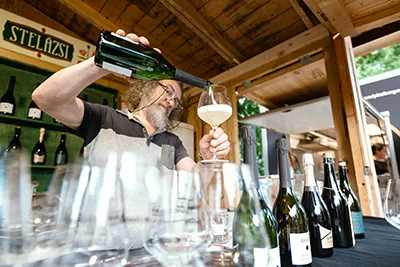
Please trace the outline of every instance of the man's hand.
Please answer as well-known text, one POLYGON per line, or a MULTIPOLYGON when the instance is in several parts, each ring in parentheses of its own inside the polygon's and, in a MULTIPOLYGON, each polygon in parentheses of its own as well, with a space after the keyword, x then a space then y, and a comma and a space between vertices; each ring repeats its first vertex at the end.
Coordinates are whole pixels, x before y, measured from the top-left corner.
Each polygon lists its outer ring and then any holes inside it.
MULTIPOLYGON (((124 30, 120 29, 116 31, 116 34, 126 37, 136 42, 138 42, 146 46, 150 46, 150 43, 146 37, 140 36, 140 37, 137 35, 133 33, 130 33, 126 34, 124 30)), ((129 82, 133 82, 135 79, 121 75, 113 73, 115 75, 119 77, 123 78, 129 82)), ((162 53, 160 49, 156 48, 152 48, 156 51, 161 54, 162 53)))
POLYGON ((213 153, 215 150, 217 157, 218 158, 223 158, 229 153, 230 149, 230 141, 229 143, 227 134, 225 134, 221 128, 217 128, 215 131, 211 130, 208 134, 204 135, 200 141, 200 152, 202 155, 204 159, 210 159, 213 157, 213 153))

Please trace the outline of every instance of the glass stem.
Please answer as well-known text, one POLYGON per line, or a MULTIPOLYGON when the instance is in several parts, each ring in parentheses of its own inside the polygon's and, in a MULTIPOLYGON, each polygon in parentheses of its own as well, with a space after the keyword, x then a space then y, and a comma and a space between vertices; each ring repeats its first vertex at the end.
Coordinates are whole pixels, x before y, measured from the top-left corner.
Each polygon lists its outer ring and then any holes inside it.
MULTIPOLYGON (((216 150, 214 149, 213 148, 212 153, 213 155, 212 160, 217 160, 216 150)), ((219 126, 212 126, 212 127, 213 135, 214 133, 218 127, 219 126)))

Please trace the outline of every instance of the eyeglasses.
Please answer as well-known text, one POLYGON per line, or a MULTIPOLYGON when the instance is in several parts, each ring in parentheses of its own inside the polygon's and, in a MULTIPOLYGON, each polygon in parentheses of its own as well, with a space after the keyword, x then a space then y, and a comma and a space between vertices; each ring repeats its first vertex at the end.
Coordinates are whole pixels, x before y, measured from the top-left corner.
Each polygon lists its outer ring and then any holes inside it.
POLYGON ((163 89, 166 96, 168 100, 174 100, 174 109, 183 110, 183 108, 179 99, 175 97, 175 95, 174 91, 167 86, 162 84, 158 82, 158 83, 162 88, 163 89))

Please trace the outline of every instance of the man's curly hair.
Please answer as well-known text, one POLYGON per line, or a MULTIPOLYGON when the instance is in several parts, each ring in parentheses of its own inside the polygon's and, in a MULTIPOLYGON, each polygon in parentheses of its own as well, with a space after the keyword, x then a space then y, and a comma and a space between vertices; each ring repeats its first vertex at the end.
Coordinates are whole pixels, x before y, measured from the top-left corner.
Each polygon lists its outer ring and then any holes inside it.
MULTIPOLYGON (((144 98, 150 97, 153 93, 158 85, 158 81, 139 80, 135 80, 129 83, 128 89, 126 93, 126 99, 130 107, 128 108, 134 112, 139 108, 140 101, 144 98)), ((171 112, 168 118, 168 129, 172 129, 172 128, 176 127, 176 121, 181 111, 178 107, 171 112)), ((178 81, 179 87, 180 85, 182 95, 181 100, 181 104, 183 101, 184 93, 187 89, 184 83, 178 81)))

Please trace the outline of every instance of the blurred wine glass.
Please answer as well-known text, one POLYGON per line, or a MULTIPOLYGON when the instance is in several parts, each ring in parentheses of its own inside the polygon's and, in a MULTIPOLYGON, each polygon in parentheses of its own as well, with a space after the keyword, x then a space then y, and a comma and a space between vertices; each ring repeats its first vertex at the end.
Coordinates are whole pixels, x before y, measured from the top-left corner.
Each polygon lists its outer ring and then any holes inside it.
POLYGON ((153 179, 153 184, 150 185, 153 191, 154 202, 153 202, 147 238, 145 244, 146 250, 151 254, 164 266, 183 266, 187 264, 195 258, 203 251, 207 248, 210 241, 209 224, 209 220, 204 201, 202 186, 199 175, 191 172, 177 171, 162 171, 159 176, 159 179, 153 179))
MULTIPOLYGON (((203 91, 200 97, 198 104, 198 109, 197 113, 201 120, 207 123, 211 126, 214 132, 218 127, 221 124, 229 118, 232 114, 232 110, 231 103, 226 87, 221 85, 213 85, 209 90, 203 91)), ((213 151, 213 158, 209 161, 218 161, 217 156, 215 151, 213 151)))
POLYGON ((385 218, 389 223, 395 227, 400 230, 400 179, 389 179, 387 185, 384 203, 384 210, 385 218))

